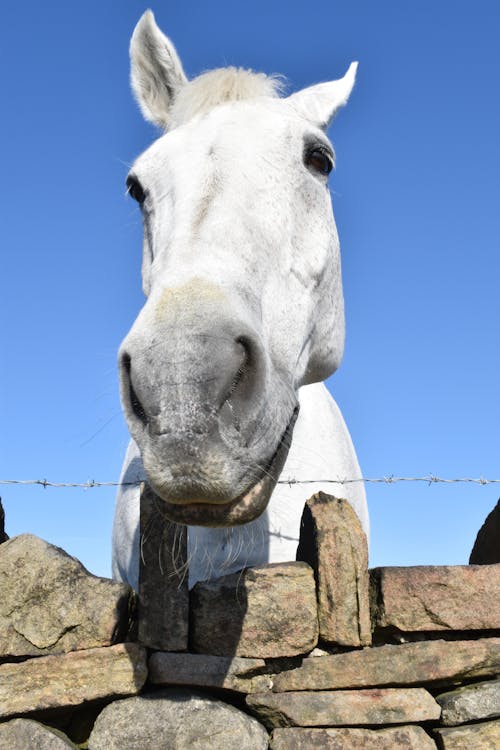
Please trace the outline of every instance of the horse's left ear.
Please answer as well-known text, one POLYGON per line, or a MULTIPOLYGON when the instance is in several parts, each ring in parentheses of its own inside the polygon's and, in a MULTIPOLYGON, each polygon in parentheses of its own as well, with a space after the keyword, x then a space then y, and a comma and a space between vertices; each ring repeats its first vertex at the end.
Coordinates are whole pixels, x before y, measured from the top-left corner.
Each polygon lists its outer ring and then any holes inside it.
POLYGON ((353 62, 342 79, 315 85, 302 90, 288 97, 288 101, 301 116, 318 126, 325 129, 334 117, 339 109, 347 103, 355 82, 356 73, 358 62, 353 62))

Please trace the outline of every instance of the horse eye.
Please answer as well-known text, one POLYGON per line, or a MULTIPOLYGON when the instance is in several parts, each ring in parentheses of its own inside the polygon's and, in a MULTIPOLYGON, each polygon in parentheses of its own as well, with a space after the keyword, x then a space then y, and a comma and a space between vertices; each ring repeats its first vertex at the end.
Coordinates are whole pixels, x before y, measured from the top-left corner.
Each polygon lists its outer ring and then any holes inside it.
POLYGON ((126 182, 127 190, 128 194, 140 205, 144 203, 146 196, 144 191, 141 185, 137 179, 133 177, 129 177, 126 182))
POLYGON ((305 154, 305 165, 322 175, 327 176, 329 175, 333 168, 333 160, 330 154, 325 150, 321 148, 313 148, 305 154))

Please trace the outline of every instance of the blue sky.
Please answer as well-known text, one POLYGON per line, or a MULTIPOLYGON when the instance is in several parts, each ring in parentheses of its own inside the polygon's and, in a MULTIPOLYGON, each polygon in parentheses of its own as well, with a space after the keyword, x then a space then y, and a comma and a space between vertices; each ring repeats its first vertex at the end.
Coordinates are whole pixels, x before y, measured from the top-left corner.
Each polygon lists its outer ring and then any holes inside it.
MULTIPOLYGON (((365 476, 500 477, 498 430, 500 423, 499 373, 500 133, 500 10, 497 0, 446 3, 351 0, 343 2, 173 2, 150 2, 160 26, 174 41, 189 75, 230 63, 287 76, 290 90, 341 76, 352 59, 360 61, 357 85, 350 101, 329 131, 337 152, 337 169, 330 181, 341 242, 348 339, 343 365, 328 383, 348 422, 365 476)), ((125 195, 127 164, 156 137, 153 127, 143 122, 128 89, 128 40, 146 4, 134 1, 20 2, 3 6, 0 36, 2 95, 1 306, 0 478, 45 478, 56 481, 117 480, 128 438, 118 399, 115 352, 143 302, 140 284, 141 225, 137 209, 125 195)), ((372 526, 371 564, 465 564, 478 528, 500 494, 500 486, 402 484, 367 487, 372 526)), ((114 489, 53 489, 2 486, 8 533, 33 532, 77 555, 93 572, 108 575, 114 489)))

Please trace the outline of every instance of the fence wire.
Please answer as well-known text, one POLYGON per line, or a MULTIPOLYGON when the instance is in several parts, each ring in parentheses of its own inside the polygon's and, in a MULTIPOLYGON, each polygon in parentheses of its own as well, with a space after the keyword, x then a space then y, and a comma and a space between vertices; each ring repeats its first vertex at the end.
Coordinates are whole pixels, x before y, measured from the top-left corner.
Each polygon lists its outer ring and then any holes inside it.
MULTIPOLYGON (((481 485, 500 484, 500 479, 493 479, 482 477, 475 477, 445 478, 430 474, 426 476, 416 477, 403 477, 391 475, 382 477, 370 478, 366 477, 350 478, 324 478, 300 480, 292 478, 278 480, 277 484, 294 485, 303 485, 320 483, 325 484, 338 484, 342 485, 358 483, 365 483, 394 484, 404 482, 417 482, 429 485, 436 484, 451 484, 464 483, 481 485)), ((89 489, 103 487, 118 487, 137 486, 148 480, 144 478, 131 482, 117 482, 89 480, 85 482, 57 482, 44 479, 0 479, 0 485, 36 485, 46 488, 72 488, 89 489)))

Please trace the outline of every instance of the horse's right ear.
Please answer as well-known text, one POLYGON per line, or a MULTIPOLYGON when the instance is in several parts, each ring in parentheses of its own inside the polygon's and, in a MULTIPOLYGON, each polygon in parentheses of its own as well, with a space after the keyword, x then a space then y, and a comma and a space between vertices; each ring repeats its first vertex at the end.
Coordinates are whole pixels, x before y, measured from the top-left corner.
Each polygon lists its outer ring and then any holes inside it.
POLYGON ((142 16, 135 29, 130 42, 131 74, 131 83, 133 91, 145 118, 164 129, 168 127, 170 109, 179 89, 187 83, 187 79, 176 51, 173 45, 157 26, 152 11, 148 10, 142 16))

